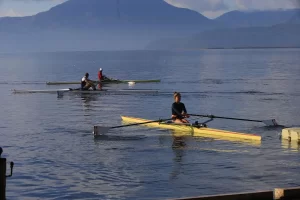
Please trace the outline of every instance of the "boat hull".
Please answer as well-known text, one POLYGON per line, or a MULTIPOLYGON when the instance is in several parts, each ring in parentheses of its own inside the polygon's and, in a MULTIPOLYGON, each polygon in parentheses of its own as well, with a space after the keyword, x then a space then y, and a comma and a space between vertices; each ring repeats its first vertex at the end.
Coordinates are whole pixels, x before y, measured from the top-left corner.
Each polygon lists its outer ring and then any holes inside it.
MULTIPOLYGON (((261 136, 257 135, 244 133, 228 131, 224 130, 209 128, 205 127, 197 128, 199 127, 194 127, 190 125, 180 125, 172 123, 159 123, 155 122, 155 123, 144 124, 145 126, 162 129, 167 129, 184 132, 192 132, 192 136, 200 136, 205 137, 205 136, 222 139, 227 138, 234 140, 242 140, 261 141, 261 136)), ((141 123, 151 121, 151 120, 136 118, 125 116, 121 116, 122 120, 127 123, 141 123)))
POLYGON ((74 94, 104 94, 102 95, 109 94, 132 94, 136 93, 147 94, 156 94, 160 91, 156 90, 138 89, 129 89, 111 90, 79 90, 61 89, 57 89, 55 90, 13 90, 13 93, 16 94, 36 93, 40 93, 57 94, 73 93, 74 94))
MULTIPOLYGON (((160 82, 160 80, 158 79, 155 79, 151 80, 117 80, 103 81, 100 83, 106 84, 111 84, 128 83, 132 83, 130 82, 139 83, 151 83, 160 82)), ((65 85, 78 84, 79 86, 80 82, 78 81, 67 81, 63 82, 46 82, 47 85, 65 85)), ((95 81, 95 83, 99 83, 98 81, 95 81)))
POLYGON ((68 92, 71 90, 69 89, 59 89, 43 90, 18 90, 14 89, 13 88, 12 93, 17 94, 21 94, 36 93, 43 93, 52 94, 50 93, 56 94, 58 92, 68 92))

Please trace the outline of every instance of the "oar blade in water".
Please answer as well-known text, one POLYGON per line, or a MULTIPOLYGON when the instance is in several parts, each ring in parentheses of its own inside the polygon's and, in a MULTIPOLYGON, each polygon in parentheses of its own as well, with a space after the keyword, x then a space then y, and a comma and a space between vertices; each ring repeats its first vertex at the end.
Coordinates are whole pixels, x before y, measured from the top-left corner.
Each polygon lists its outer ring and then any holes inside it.
POLYGON ((262 122, 268 126, 279 126, 279 125, 276 121, 275 119, 270 119, 272 120, 263 120, 262 122))
POLYGON ((101 135, 103 135, 107 133, 111 128, 111 127, 98 126, 94 126, 94 133, 93 131, 94 135, 94 136, 101 135))

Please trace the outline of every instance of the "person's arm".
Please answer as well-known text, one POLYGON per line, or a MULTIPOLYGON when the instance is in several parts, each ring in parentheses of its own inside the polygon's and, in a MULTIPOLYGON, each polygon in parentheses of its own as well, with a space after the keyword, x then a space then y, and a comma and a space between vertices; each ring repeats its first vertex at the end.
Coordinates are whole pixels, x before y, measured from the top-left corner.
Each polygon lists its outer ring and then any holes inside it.
POLYGON ((91 80, 86 78, 86 82, 93 86, 94 86, 94 81, 91 80))
POLYGON ((182 103, 183 107, 183 113, 186 114, 187 112, 185 105, 182 103))
POLYGON ((189 118, 189 114, 188 116, 187 111, 185 106, 182 102, 183 107, 183 111, 182 115, 185 117, 189 118))

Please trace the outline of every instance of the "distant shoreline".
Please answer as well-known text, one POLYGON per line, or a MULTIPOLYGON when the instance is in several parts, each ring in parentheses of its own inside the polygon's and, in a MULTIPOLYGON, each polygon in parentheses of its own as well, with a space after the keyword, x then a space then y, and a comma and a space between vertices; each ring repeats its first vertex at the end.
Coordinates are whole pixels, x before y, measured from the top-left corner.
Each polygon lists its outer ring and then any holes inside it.
MULTIPOLYGON (((300 46, 295 46, 297 47, 230 47, 232 48, 227 47, 223 47, 207 48, 184 48, 172 49, 175 50, 185 50, 183 51, 190 50, 224 50, 241 49, 299 49, 300 47, 300 46)), ((171 48, 170 50, 172 50, 171 48)))
POLYGON ((300 45, 299 47, 237 47, 227 48, 223 47, 209 48, 187 48, 167 49, 146 49, 126 50, 81 50, 83 51, 75 50, 69 50, 49 51, 33 51, 25 52, 27 51, 21 52, 0 52, 0 54, 23 54, 42 53, 65 53, 92 52, 130 52, 149 51, 190 51, 209 50, 237 50, 242 49, 240 50, 253 49, 300 49, 300 45))

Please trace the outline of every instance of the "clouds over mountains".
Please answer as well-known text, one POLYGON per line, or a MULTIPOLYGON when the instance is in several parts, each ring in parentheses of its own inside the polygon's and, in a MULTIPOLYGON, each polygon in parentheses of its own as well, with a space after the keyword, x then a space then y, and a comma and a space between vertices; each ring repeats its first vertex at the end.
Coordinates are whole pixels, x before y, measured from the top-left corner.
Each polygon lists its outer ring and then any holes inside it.
POLYGON ((56 5, 64 2, 68 0, 0 0, 0 17, 9 16, 14 17, 19 16, 23 16, 34 15, 40 12, 42 12, 48 10, 54 6, 56 6, 56 5))
POLYGON ((208 17, 213 18, 218 16, 226 12, 233 10, 264 10, 283 9, 287 9, 296 8, 300 7, 300 0, 261 0, 263 1, 255 0, 200 0, 202 1, 196 0, 164 0, 167 2, 178 7, 188 8, 200 12, 208 17))
POLYGON ((253 0, 235 0, 237 9, 245 10, 246 9, 264 10, 277 9, 288 9, 295 8, 300 6, 299 3, 300 1, 298 0, 288 0, 284 1, 280 0, 265 0, 261 1, 253 0))

